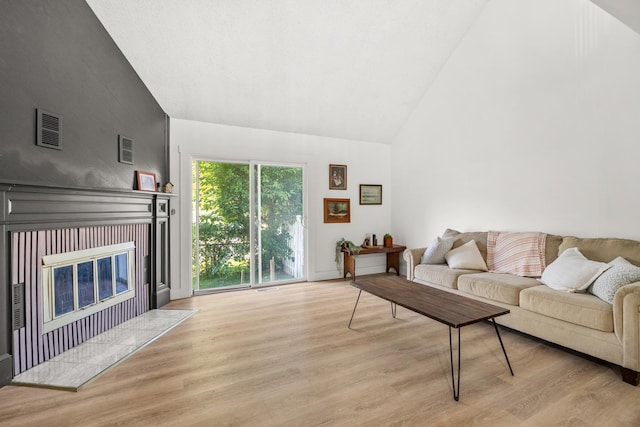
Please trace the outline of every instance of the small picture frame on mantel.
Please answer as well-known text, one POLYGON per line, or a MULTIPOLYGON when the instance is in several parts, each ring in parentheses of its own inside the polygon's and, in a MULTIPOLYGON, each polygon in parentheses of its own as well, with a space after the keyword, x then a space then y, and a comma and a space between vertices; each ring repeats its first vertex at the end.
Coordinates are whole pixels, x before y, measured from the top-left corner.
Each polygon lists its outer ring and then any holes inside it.
POLYGON ((137 190, 142 191, 148 191, 153 192, 157 191, 156 184, 156 176, 154 173, 142 171, 136 171, 137 190))

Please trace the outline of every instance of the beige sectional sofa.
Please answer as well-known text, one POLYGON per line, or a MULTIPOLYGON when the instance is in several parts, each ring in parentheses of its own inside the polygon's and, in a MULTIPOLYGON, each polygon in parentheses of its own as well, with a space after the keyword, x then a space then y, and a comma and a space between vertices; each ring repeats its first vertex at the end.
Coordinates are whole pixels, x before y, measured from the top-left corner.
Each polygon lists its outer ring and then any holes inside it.
MULTIPOLYGON (((508 308, 511 313, 495 319, 499 324, 621 366, 623 381, 638 386, 640 376, 640 281, 624 285, 617 290, 611 304, 588 292, 569 292, 550 288, 536 278, 471 269, 450 268, 447 264, 420 264, 425 248, 406 249, 403 256, 407 264, 407 280, 461 294, 475 299, 508 308)), ((587 259, 607 263, 620 256, 636 266, 640 266, 640 241, 612 238, 582 238, 546 234, 543 254, 546 269, 568 248, 577 248, 587 259)), ((487 260, 487 232, 460 233, 448 229, 442 237, 454 238, 453 249, 474 240, 483 258, 487 260)))

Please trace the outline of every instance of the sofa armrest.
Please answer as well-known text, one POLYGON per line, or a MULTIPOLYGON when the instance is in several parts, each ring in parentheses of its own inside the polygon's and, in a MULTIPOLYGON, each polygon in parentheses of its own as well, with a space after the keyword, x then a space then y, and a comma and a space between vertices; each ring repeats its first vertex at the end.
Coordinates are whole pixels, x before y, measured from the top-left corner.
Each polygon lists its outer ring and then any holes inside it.
POLYGON ((634 282, 634 283, 621 287, 616 293, 614 300, 613 315, 614 313, 614 325, 616 336, 621 340, 623 347, 623 361, 622 366, 640 373, 640 282, 634 282))
POLYGON ((414 269, 416 265, 418 265, 423 254, 427 248, 423 246, 423 248, 406 249, 403 253, 403 257, 406 262, 407 266, 407 280, 413 280, 414 276, 414 269))

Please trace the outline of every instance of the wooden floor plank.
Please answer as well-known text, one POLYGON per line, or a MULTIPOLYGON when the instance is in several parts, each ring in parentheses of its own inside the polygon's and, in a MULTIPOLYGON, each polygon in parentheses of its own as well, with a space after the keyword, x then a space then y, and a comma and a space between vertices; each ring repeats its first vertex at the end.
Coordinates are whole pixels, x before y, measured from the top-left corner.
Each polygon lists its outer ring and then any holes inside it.
POLYGON ((448 425, 483 426, 594 425, 640 425, 640 388, 623 383, 616 368, 563 350, 505 329, 501 332, 516 376, 511 378, 492 326, 485 323, 463 327, 461 396, 459 403, 452 399, 447 328, 441 324, 399 307, 397 320, 392 318, 389 303, 363 293, 350 331, 347 326, 358 291, 346 281, 331 281, 280 286, 277 291, 257 292, 250 290, 207 295, 171 302, 169 308, 196 308, 198 313, 76 393, 42 389, 8 386, 0 389, 0 426, 66 425, 242 425, 253 426, 378 425, 401 426, 448 425))

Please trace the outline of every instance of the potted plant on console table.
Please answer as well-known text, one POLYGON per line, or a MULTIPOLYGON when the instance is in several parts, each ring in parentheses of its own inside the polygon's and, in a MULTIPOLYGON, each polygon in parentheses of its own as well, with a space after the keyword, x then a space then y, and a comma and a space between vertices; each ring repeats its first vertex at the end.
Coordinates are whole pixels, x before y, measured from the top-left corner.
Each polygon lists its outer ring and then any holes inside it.
POLYGON ((384 247, 389 248, 393 247, 393 238, 391 234, 387 233, 383 236, 384 247))
POLYGON ((360 251, 361 247, 354 244, 353 242, 345 240, 346 239, 342 238, 336 242, 335 251, 335 260, 338 272, 341 272, 341 259, 342 249, 347 249, 355 255, 357 255, 360 251))

